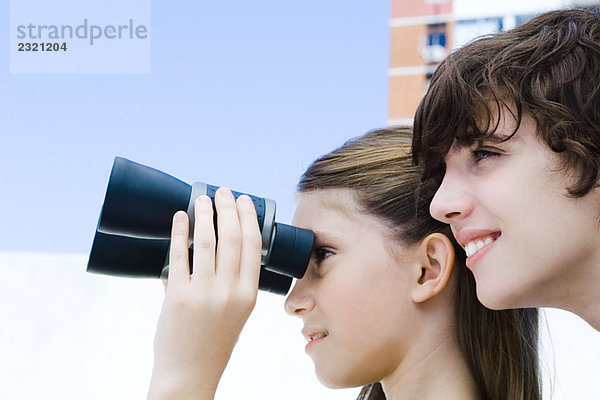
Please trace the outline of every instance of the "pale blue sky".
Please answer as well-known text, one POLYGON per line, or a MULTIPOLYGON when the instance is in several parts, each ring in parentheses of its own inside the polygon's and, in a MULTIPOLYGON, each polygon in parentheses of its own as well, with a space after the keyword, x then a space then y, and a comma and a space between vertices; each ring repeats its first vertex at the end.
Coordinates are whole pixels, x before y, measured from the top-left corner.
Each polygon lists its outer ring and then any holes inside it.
POLYGON ((293 191, 297 179, 310 162, 317 156, 370 129, 384 126, 387 119, 389 31, 389 2, 337 1, 270 2, 153 1, 151 9, 151 75, 129 75, 9 74, 9 1, 0 0, 0 163, 0 251, 69 252, 88 253, 113 159, 117 154, 163 170, 189 182, 202 181, 272 198, 279 203, 278 220, 289 223, 293 210, 293 191))

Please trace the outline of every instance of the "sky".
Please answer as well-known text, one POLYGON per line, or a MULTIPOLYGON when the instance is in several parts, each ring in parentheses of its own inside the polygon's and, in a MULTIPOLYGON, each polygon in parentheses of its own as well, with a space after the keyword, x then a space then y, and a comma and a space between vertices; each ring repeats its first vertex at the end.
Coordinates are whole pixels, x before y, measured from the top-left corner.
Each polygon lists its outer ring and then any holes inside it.
MULTIPOLYGON (((261 0, 250 2, 111 0, 81 2, 77 0, 0 0, 0 272, 12 275, 11 282, 0 294, 4 318, 1 340, 0 382, 10 399, 51 398, 144 398, 152 365, 152 341, 163 295, 159 282, 104 277, 84 273, 114 156, 122 156, 166 172, 188 183, 201 181, 270 198, 278 202, 277 221, 291 223, 295 183, 311 161, 355 136, 386 124, 388 95, 389 2, 335 1, 278 2, 261 0), (31 41, 16 38, 18 25, 81 25, 87 19, 88 25, 120 24, 132 19, 149 27, 146 41, 98 41, 93 45, 69 39, 67 53, 18 53, 18 42, 31 41)), ((283 313, 283 297, 260 293, 258 308, 249 322, 223 379, 221 398, 239 398, 239 389, 251 398, 266 390, 275 398, 352 398, 356 395, 325 391, 314 377, 311 360, 302 352, 301 323, 283 313)))
MULTIPOLYGON (((389 46, 389 2, 333 1, 276 2, 268 1, 239 2, 175 1, 166 2, 130 0, 131 8, 122 7, 112 15, 95 2, 84 3, 66 0, 46 4, 40 0, 12 0, 0 0, 0 49, 0 137, 0 251, 89 253, 114 156, 120 155, 164 171, 187 182, 202 181, 274 199, 278 202, 278 221, 291 222, 294 186, 299 176, 314 158, 335 148, 348 139, 385 124, 387 117, 387 74, 389 46), (151 73, 11 73, 11 57, 17 56, 14 24, 62 24, 71 9, 69 24, 82 23, 83 17, 93 21, 127 21, 130 15, 141 15, 149 30, 150 50, 146 65, 151 73), (89 4, 89 10, 72 11, 70 4, 89 4)), ((70 44, 71 53, 35 54, 24 63, 43 71, 58 57, 72 57, 76 48, 70 44)), ((96 62, 107 64, 104 55, 96 62)))
MULTIPOLYGON (((159 282, 104 277, 84 273, 114 156, 122 156, 167 172, 188 183, 201 181, 277 200, 277 221, 291 223, 295 183, 311 161, 355 136, 386 124, 388 95, 389 1, 327 1, 279 2, 260 0, 250 2, 111 0, 81 2, 77 0, 0 0, 0 270, 12 282, 1 291, 3 324, 11 329, 0 329, 1 343, 0 382, 8 398, 144 398, 152 365, 152 341, 163 295, 159 282), (118 24, 132 19, 149 27, 146 41, 99 41, 93 45, 69 39, 67 53, 18 53, 17 25, 82 24, 86 18, 89 24, 118 24)), ((248 323, 221 385, 221 398, 240 398, 239 390, 252 399, 266 390, 272 398, 352 398, 356 395, 325 391, 314 377, 312 363, 302 350, 301 323, 283 313, 283 297, 261 293, 255 313, 248 323)))

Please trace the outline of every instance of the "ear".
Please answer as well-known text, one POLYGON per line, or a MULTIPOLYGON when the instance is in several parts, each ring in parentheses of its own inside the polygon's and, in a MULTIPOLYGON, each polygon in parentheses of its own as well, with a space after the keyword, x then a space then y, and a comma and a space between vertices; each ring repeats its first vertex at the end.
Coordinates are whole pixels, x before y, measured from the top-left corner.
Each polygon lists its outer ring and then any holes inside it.
POLYGON ((426 237, 421 243, 418 250, 419 254, 419 261, 420 273, 412 291, 412 300, 416 303, 423 302, 433 297, 439 293, 446 287, 452 272, 455 257, 453 245, 448 237, 440 233, 433 233, 426 237))

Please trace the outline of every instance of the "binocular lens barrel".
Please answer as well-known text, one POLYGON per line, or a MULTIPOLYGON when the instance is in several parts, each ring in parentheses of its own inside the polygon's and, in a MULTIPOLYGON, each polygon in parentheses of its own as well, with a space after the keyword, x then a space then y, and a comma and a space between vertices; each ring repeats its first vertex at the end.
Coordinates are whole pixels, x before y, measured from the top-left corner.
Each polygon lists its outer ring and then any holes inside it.
MULTIPOLYGON (((120 157, 116 157, 113 166, 88 262, 88 272, 130 277, 164 277, 167 269, 172 217, 179 210, 187 210, 193 228, 193 207, 195 199, 201 195, 208 195, 212 200, 218 187, 200 182, 189 185, 165 173, 120 157)), ((311 231, 275 222, 276 203, 269 199, 249 195, 255 206, 263 240, 262 261, 259 289, 279 294, 286 294, 291 285, 292 277, 301 278, 306 270, 312 251, 314 236, 311 231)), ((190 247, 193 247, 193 234, 190 228, 190 247)), ((233 192, 235 199, 244 193, 233 192)))

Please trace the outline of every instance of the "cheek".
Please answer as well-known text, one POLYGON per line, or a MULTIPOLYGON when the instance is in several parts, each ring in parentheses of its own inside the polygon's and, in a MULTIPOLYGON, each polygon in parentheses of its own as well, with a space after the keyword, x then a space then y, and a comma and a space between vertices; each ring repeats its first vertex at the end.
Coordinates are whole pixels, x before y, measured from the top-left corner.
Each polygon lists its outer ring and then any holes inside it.
MULTIPOLYGON (((514 252, 511 256, 526 262, 527 270, 520 271, 526 276, 533 272, 542 272, 552 270, 556 264, 565 264, 574 253, 579 251, 581 240, 590 234, 585 230, 589 225, 591 215, 581 211, 587 208, 578 206, 576 201, 567 197, 566 192, 557 179, 552 180, 548 173, 535 176, 529 173, 513 180, 517 181, 509 190, 495 200, 495 209, 500 211, 496 214, 499 218, 500 227, 504 232, 514 252), (567 229, 571 226, 578 226, 577 230, 567 229)), ((509 182, 504 186, 509 187, 509 182)))
POLYGON ((336 278, 337 284, 329 288, 331 294, 335 296, 335 301, 332 297, 332 307, 335 307, 335 321, 345 339, 349 342, 364 343, 365 337, 377 337, 390 334, 389 330, 398 329, 410 313, 410 302, 407 294, 408 290, 402 282, 402 278, 394 274, 390 274, 388 270, 366 264, 365 268, 369 268, 368 272, 364 268, 360 274, 348 274, 336 278))
POLYGON ((522 177, 512 174, 504 174, 501 176, 494 176, 477 182, 475 194, 480 204, 490 213, 498 216, 509 217, 522 211, 525 204, 524 189, 532 184, 522 177))
POLYGON ((413 336, 406 332, 411 326, 411 310, 407 300, 406 287, 394 266, 377 263, 377 258, 373 256, 370 260, 363 263, 346 264, 344 269, 332 271, 327 277, 327 284, 320 287, 322 297, 318 302, 327 313, 327 323, 332 335, 332 341, 322 348, 322 352, 313 354, 317 375, 327 387, 354 387, 380 380, 401 362, 407 344, 413 336))
POLYGON ((344 326, 347 328, 352 326, 363 314, 364 306, 370 295, 371 289, 359 275, 337 271, 328 276, 328 285, 322 288, 325 297, 320 300, 321 305, 328 307, 332 318, 335 318, 335 322, 344 326), (325 300, 329 304, 323 304, 325 300))

